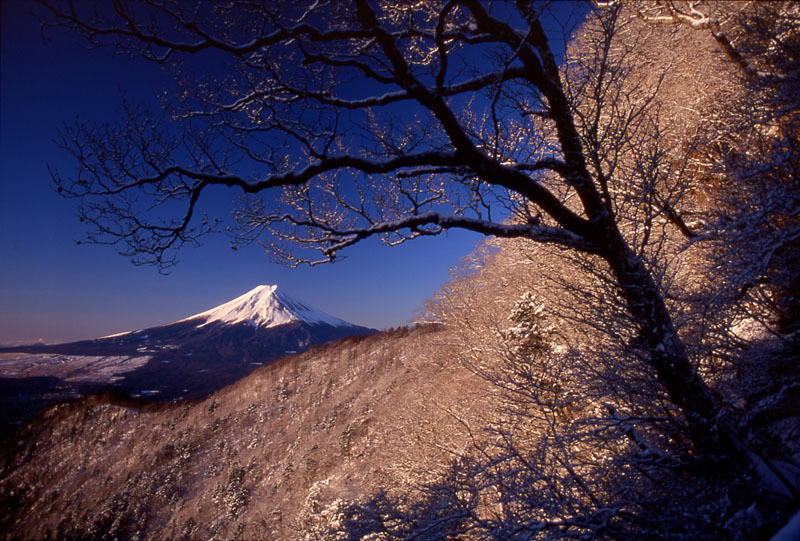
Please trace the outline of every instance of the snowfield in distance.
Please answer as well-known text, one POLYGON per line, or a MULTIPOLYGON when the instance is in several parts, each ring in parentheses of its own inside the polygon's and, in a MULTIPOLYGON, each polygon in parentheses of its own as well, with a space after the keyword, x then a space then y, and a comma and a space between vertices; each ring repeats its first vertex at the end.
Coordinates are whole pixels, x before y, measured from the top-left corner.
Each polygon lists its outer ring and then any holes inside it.
POLYGON ((125 373, 145 365, 150 360, 151 356, 106 355, 76 355, 54 354, 2 353, 0 357, 0 377, 21 378, 53 376, 70 382, 91 381, 102 381, 115 382, 117 374, 125 373))
POLYGON ((245 294, 217 307, 182 320, 187 321, 201 318, 206 320, 200 327, 217 322, 227 324, 248 323, 254 327, 269 328, 293 322, 304 322, 310 324, 318 324, 322 323, 334 326, 347 326, 351 324, 323 312, 277 290, 277 285, 260 285, 245 294))

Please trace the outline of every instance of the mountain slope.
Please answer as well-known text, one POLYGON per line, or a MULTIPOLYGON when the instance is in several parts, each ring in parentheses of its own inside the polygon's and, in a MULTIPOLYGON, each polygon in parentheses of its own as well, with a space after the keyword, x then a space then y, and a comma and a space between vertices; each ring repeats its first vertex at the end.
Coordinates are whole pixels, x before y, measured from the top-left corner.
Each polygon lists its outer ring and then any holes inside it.
POLYGON ((353 325, 327 314, 277 290, 277 285, 260 285, 239 297, 212 309, 180 321, 191 321, 197 319, 206 319, 202 326, 217 322, 227 324, 247 323, 255 327, 268 328, 294 322, 302 322, 308 324, 324 324, 336 327, 345 327, 353 325))
POLYGON ((432 343, 438 335, 431 328, 423 328, 349 339, 277 361, 200 402, 154 405, 143 405, 97 395, 73 403, 53 406, 26 429, 4 455, 6 476, 0 481, 1 537, 67 538, 92 536, 191 539, 225 538, 274 539, 316 538, 315 528, 329 525, 325 509, 336 498, 371 493, 385 487, 406 485, 433 475, 447 456, 440 445, 459 434, 457 418, 466 419, 483 409, 480 379, 447 363, 431 362, 432 343))
POLYGON ((277 290, 277 286, 262 285, 229 302, 177 322, 141 330, 117 334, 97 339, 57 345, 20 347, 0 350, 0 399, 6 428, 36 412, 46 403, 108 388, 121 390, 132 395, 162 400, 202 397, 249 374, 252 370, 287 354, 305 350, 312 346, 349 336, 371 334, 374 330, 351 324, 322 312, 277 290))
MULTIPOLYGON (((574 473, 545 479, 535 474, 547 455, 504 455, 510 437, 520 451, 539 448, 535 417, 514 415, 522 403, 488 380, 494 362, 489 354, 470 368, 482 370, 484 378, 462 366, 465 350, 476 350, 461 328, 445 325, 346 339, 278 360, 202 400, 157 405, 104 393, 50 407, 0 450, 0 539, 166 538, 175 539, 354 539, 388 526, 396 529, 374 539, 402 538, 406 526, 439 533, 444 527, 474 516, 500 529, 508 517, 495 514, 498 509, 536 512, 553 481, 560 497, 563 479, 572 482, 574 473), (354 527, 352 502, 361 502, 358 515, 370 528, 354 527), (493 484, 482 485, 487 474, 500 474, 493 484), (510 496, 507 507, 497 507, 498 498, 510 496), (527 498, 526 487, 542 500, 527 498), (403 505, 394 508, 385 502, 400 501, 403 505)), ((658 477, 668 487, 648 494, 669 501, 625 533, 646 532, 654 520, 697 500, 727 505, 725 498, 711 498, 734 491, 708 492, 710 478, 702 473, 668 468, 671 477, 658 477)), ((492 287, 478 274, 449 293, 467 310, 468 324, 476 329, 499 322, 514 300, 500 295, 526 286, 509 281, 492 287)), ((733 507, 710 521, 714 535, 693 535, 694 515, 674 521, 665 539, 760 538, 726 535, 751 519, 733 507)), ((765 418, 752 420, 751 427, 789 434, 782 423, 797 427, 796 398, 764 395, 765 418)), ((607 481, 633 494, 638 485, 623 485, 631 474, 614 466, 607 481)), ((611 433, 607 448, 591 447, 588 457, 629 440, 611 433)), ((512 538, 473 530, 459 538, 512 538)), ((783 448, 799 457, 796 435, 783 448)), ((490 264, 485 277, 497 276, 490 264)), ((551 513, 565 512, 556 505, 551 513)), ((484 343, 492 340, 482 331, 484 343)))

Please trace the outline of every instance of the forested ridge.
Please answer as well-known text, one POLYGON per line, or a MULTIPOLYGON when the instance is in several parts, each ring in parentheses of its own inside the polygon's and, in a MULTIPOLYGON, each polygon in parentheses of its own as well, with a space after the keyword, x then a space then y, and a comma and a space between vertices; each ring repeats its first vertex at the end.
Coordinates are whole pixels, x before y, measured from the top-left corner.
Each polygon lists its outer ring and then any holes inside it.
POLYGON ((800 502, 800 370, 800 189, 799 183, 800 7, 794 2, 598 2, 587 5, 586 19, 576 28, 559 27, 557 4, 520 1, 513 5, 471 1, 385 3, 360 1, 276 7, 249 4, 121 3, 108 12, 84 13, 59 2, 41 2, 44 23, 78 32, 92 42, 168 65, 175 57, 214 50, 234 60, 225 83, 175 74, 182 91, 165 103, 160 133, 149 112, 129 107, 117 130, 79 124, 63 133, 62 145, 76 156, 76 174, 53 176, 61 194, 80 199, 92 242, 115 243, 134 260, 169 267, 176 248, 214 230, 215 221, 194 216, 194 206, 209 186, 225 185, 246 193, 229 232, 239 243, 260 240, 273 255, 290 264, 329 262, 353 244, 375 235, 392 245, 462 227, 488 235, 424 309, 417 327, 316 349, 268 366, 202 402, 143 408, 101 396, 51 408, 27 427, 5 453, 0 489, 5 537, 448 539, 767 539, 791 517, 800 502), (174 202, 165 218, 159 205, 140 206, 139 198, 174 202), (561 37, 566 45, 558 60, 553 44, 561 37), (256 166, 248 177, 240 163, 256 166), (184 130, 171 140, 175 122, 184 130))

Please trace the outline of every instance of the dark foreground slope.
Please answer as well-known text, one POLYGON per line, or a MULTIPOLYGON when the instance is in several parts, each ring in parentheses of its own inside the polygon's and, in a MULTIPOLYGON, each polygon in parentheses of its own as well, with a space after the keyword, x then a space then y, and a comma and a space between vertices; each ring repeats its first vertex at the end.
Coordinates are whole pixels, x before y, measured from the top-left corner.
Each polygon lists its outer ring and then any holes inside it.
POLYGON ((434 445, 459 436, 454 414, 468 417, 470 408, 480 409, 476 394, 481 384, 468 373, 432 361, 429 354, 432 329, 416 329, 350 339, 279 360, 203 401, 156 405, 130 401, 107 393, 49 407, 5 450, 0 489, 0 538, 64 539, 94 537, 205 539, 215 537, 257 539, 301 538, 328 525, 332 519, 323 512, 337 498, 356 498, 388 486, 401 486, 432 474, 432 467, 446 458, 434 445))

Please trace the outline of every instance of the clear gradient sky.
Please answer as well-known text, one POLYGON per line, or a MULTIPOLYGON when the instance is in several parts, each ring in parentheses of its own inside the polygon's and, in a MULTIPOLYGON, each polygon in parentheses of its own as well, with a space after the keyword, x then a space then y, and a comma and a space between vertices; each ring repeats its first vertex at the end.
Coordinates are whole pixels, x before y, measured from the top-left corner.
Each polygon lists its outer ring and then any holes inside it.
MULTIPOLYGON (((76 245, 84 232, 76 218, 76 202, 63 199, 52 190, 47 164, 69 174, 73 162, 54 143, 59 126, 77 119, 115 120, 123 96, 130 101, 149 100, 165 83, 159 70, 150 64, 113 55, 107 50, 87 51, 78 38, 51 31, 43 44, 37 21, 29 14, 30 0, 3 0, 0 58, 0 344, 42 341, 51 343, 90 338, 174 321, 223 303, 262 283, 277 284, 286 292, 340 318, 366 326, 381 328, 405 324, 448 277, 448 270, 482 238, 474 234, 455 231, 439 238, 418 240, 392 249, 369 241, 344 252, 345 259, 332 265, 288 269, 272 263, 258 245, 232 252, 225 237, 207 238, 201 248, 183 250, 180 263, 165 277, 152 267, 136 267, 108 246, 76 245)), ((238 194, 221 191, 215 204, 226 205, 238 194)))
MULTIPOLYGON (((454 230, 440 237, 418 239, 400 247, 388 248, 371 239, 345 251, 337 264, 289 269, 273 264, 258 245, 232 252, 226 237, 208 237, 200 248, 182 250, 180 263, 165 277, 153 267, 135 267, 111 247, 75 244, 86 232, 78 222, 76 202, 61 198, 52 189, 48 165, 69 176, 75 164, 54 142, 59 128, 76 120, 116 121, 124 98, 132 103, 155 102, 155 94, 170 84, 156 65, 118 55, 107 49, 88 50, 79 37, 51 30, 44 43, 29 0, 3 0, 0 54, 0 344, 43 342, 52 343, 91 338, 168 323, 219 305, 261 284, 278 284, 282 290, 342 319, 379 329, 404 324, 416 315, 422 305, 449 277, 448 271, 483 238, 476 234, 454 230)), ((587 11, 584 3, 558 2, 551 5, 556 16, 544 25, 576 24, 587 11)), ((218 209, 229 209, 238 192, 220 190, 202 204, 218 209)), ((557 54, 563 44, 552 42, 557 54)))

